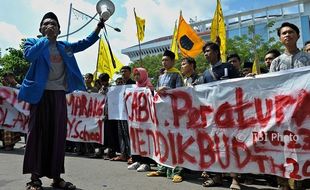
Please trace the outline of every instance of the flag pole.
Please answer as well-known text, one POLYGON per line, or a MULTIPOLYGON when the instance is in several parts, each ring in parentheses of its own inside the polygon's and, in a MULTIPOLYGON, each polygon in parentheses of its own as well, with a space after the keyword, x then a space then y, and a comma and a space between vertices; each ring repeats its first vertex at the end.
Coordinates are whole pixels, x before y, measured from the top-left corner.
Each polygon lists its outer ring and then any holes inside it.
POLYGON ((216 6, 217 14, 217 35, 216 40, 220 48, 220 51, 221 61, 225 61, 223 60, 222 59, 221 44, 221 42, 222 44, 221 39, 219 35, 219 12, 218 7, 219 9, 218 5, 219 7, 220 0, 217 0, 217 8, 216 6))
POLYGON ((137 18, 135 10, 135 7, 134 9, 134 13, 136 24, 138 39, 139 52, 140 60, 140 66, 143 67, 142 59, 141 52, 141 46, 140 42, 139 38, 140 40, 140 35, 138 31, 139 31, 137 22, 137 18))
POLYGON ((139 50, 140 60, 140 64, 142 68, 143 66, 141 53, 141 45, 139 40, 138 39, 139 50))
POLYGON ((68 22, 67 30, 66 41, 68 41, 69 37, 69 33, 71 21, 72 5, 72 3, 70 3, 69 17, 68 22))
MULTIPOLYGON (((215 40, 216 42, 219 46, 221 49, 221 40, 219 36, 219 2, 220 4, 219 0, 217 0, 216 11, 216 15, 217 13, 216 18, 216 28, 217 26, 216 31, 216 40, 215 40)), ((221 50, 220 53, 221 55, 221 50)))
POLYGON ((175 53, 175 60, 178 60, 178 44, 177 40, 178 36, 177 38, 178 32, 178 19, 176 19, 175 23, 172 37, 172 41, 171 45, 170 50, 175 53))
MULTIPOLYGON (((219 15, 217 15, 217 36, 219 39, 219 15)), ((216 9, 218 12, 218 7, 220 2, 219 1, 221 0, 217 0, 217 5, 216 9)), ((220 45, 220 44, 219 43, 219 45, 220 45)))
POLYGON ((98 50, 97 61, 95 73, 95 77, 94 77, 96 81, 97 78, 97 74, 98 76, 97 72, 98 74, 98 66, 99 64, 98 63, 100 54, 101 40, 101 36, 100 34, 99 43, 98 50))

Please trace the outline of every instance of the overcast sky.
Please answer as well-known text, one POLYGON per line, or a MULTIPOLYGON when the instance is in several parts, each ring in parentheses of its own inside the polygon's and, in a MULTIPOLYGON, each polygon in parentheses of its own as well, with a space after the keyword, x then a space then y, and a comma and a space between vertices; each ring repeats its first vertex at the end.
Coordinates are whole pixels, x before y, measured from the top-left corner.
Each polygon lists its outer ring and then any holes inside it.
MULTIPOLYGON (((138 15, 146 20, 146 28, 144 42, 172 34, 175 21, 178 17, 181 9, 184 18, 188 22, 190 18, 198 21, 212 18, 215 10, 216 0, 116 0, 112 0, 116 8, 115 12, 106 23, 119 28, 123 31, 119 33, 111 29, 107 28, 109 38, 113 52, 120 59, 122 63, 126 65, 130 62, 127 56, 121 54, 121 50, 137 44, 135 19, 134 21, 133 7, 138 15)), ((62 35, 67 33, 70 2, 74 8, 92 16, 96 15, 96 6, 97 0, 1 0, 0 13, 0 47, 2 50, 2 56, 6 53, 5 49, 9 47, 18 48, 22 38, 33 37, 39 35, 39 24, 44 14, 50 11, 54 12, 58 17, 61 27, 62 35)), ((248 1, 242 0, 221 0, 224 16, 240 12, 264 7, 290 1, 291 0, 252 0, 248 1)), ((75 54, 82 73, 95 72, 98 47, 98 42, 90 48, 81 53, 75 54)), ((69 41, 74 41, 84 38, 95 28, 97 21, 93 21, 80 31, 70 36, 69 41)), ((71 19, 70 32, 75 31, 90 19, 81 16, 73 11, 71 19)), ((64 40, 67 38, 62 38, 59 40, 64 40)))

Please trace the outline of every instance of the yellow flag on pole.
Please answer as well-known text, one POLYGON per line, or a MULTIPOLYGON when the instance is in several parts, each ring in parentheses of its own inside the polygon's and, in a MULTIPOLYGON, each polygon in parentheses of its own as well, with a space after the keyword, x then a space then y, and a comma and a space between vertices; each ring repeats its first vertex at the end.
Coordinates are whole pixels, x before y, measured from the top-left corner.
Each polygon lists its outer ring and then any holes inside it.
POLYGON ((178 54, 178 48, 177 39, 178 31, 177 22, 176 20, 173 34, 172 41, 170 49, 175 55, 175 59, 177 60, 179 59, 178 54))
POLYGON ((217 0, 217 4, 213 19, 211 25, 211 37, 210 35, 211 41, 212 41, 216 43, 220 46, 221 56, 221 60, 224 62, 226 62, 226 30, 225 25, 224 18, 220 2, 220 0, 217 0))
POLYGON ((139 41, 139 42, 143 41, 144 37, 145 27, 145 19, 141 19, 143 18, 137 16, 134 8, 135 22, 136 20, 137 32, 137 37, 139 41))
POLYGON ((260 69, 260 68, 257 56, 255 56, 254 62, 252 68, 252 73, 256 74, 257 75, 261 74, 260 69))
POLYGON ((204 42, 198 35, 192 27, 188 24, 186 22, 182 16, 182 14, 180 13, 177 37, 178 46, 183 56, 195 57, 200 53, 202 52, 202 48, 204 44, 204 42))
POLYGON ((111 79, 115 73, 116 72, 120 70, 122 66, 124 66, 115 56, 114 54, 113 56, 115 61, 116 67, 115 69, 113 66, 111 56, 107 43, 106 44, 102 38, 101 37, 99 44, 99 48, 97 62, 97 66, 95 74, 95 79, 97 79, 99 74, 103 73, 107 73, 111 79))

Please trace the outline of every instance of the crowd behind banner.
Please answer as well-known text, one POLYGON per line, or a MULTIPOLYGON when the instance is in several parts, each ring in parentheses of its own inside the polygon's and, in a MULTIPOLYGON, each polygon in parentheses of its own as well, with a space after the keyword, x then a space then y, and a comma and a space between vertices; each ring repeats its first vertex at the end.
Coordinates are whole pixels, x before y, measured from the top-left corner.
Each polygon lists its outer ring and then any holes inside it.
MULTIPOLYGON (((309 177, 310 138, 309 117, 310 87, 308 81, 310 77, 310 68, 305 68, 264 75, 255 79, 245 78, 222 81, 190 87, 179 88, 168 91, 165 96, 152 95, 151 90, 128 85, 110 87, 107 97, 99 93, 75 92, 67 95, 68 116, 67 135, 67 140, 74 141, 103 143, 103 112, 106 98, 109 98, 109 119, 115 119, 128 120, 131 145, 131 155, 135 154, 150 157, 159 163, 170 166, 180 165, 193 170, 201 170, 246 173, 267 173, 289 178, 302 179, 309 177)), ((29 107, 25 102, 21 102, 16 99, 18 90, 7 87, 0 87, 1 104, 0 108, 2 129, 27 133, 29 107)))
POLYGON ((192 87, 172 89, 164 96, 158 96, 152 97, 150 91, 138 89, 127 89, 125 95, 126 106, 128 111, 128 116, 130 135, 132 142, 132 154, 138 154, 151 157, 159 163, 170 166, 180 166, 200 171, 204 170, 220 172, 257 173, 273 174, 284 177, 299 179, 308 178, 310 149, 309 143, 310 131, 308 117, 310 113, 306 107, 310 102, 310 87, 308 82, 310 68, 301 70, 266 75, 255 79, 234 79, 234 81, 223 81, 192 87))
MULTIPOLYGON (((131 70, 131 66, 123 66, 120 70, 122 77, 115 79, 116 86, 110 86, 110 74, 102 73, 95 82, 91 73, 78 77, 79 83, 85 82, 85 87, 81 84, 70 89, 65 97, 65 86, 61 85, 59 91, 50 86, 45 87, 42 102, 38 96, 37 91, 32 90, 28 84, 31 77, 20 85, 8 75, 3 77, 2 84, 7 87, 0 87, 0 125, 4 132, 4 150, 14 150, 14 145, 20 138, 20 133, 27 133, 29 137, 26 145, 25 158, 35 163, 33 151, 44 156, 52 149, 61 153, 58 159, 63 161, 65 145, 68 151, 85 154, 94 153, 91 157, 128 162, 128 170, 148 171, 156 164, 158 170, 147 173, 148 177, 164 176, 176 183, 182 183, 185 171, 202 171, 203 183, 204 187, 222 186, 224 176, 230 175, 231 180, 230 190, 240 190, 241 173, 246 173, 246 179, 250 179, 252 174, 271 174, 270 181, 278 185, 280 190, 299 189, 306 189, 305 179, 310 178, 310 140, 309 116, 310 98, 309 74, 310 56, 305 43, 304 52, 299 50, 296 45, 301 33, 295 24, 284 22, 277 31, 280 41, 285 47, 285 52, 281 54, 277 49, 270 50, 264 55, 266 69, 259 69, 256 64, 240 58, 238 54, 232 53, 223 59, 219 43, 207 42, 203 44, 202 51, 208 65, 203 73, 196 73, 196 60, 191 57, 183 57, 181 61, 181 70, 175 67, 175 54, 167 49, 161 59, 162 68, 155 88, 149 80, 147 69, 141 67, 131 70), (36 132, 46 128, 56 131, 56 127, 64 128, 56 136, 56 146, 41 149, 39 145, 49 145, 48 139, 36 132), (40 143, 32 143, 36 138, 40 138, 40 143), (45 109, 46 100, 51 109, 45 109), (53 125, 56 120, 61 122, 53 125), (257 75, 261 73, 269 73, 264 75, 257 75), (29 104, 19 100, 26 100, 29 104), (48 110, 53 110, 51 115, 48 110), (31 151, 31 145, 35 145, 31 151)), ((38 185, 40 176, 24 167, 23 173, 32 173, 31 181, 27 186, 38 185)), ((54 22, 58 23, 57 17, 52 13, 47 13, 46 16, 53 16, 54 22)), ((103 25, 99 22, 95 31, 99 32, 103 25)), ((93 34, 93 43, 99 37, 93 34)), ((43 164, 39 167, 49 166, 53 164, 43 164)), ((25 55, 31 56, 26 48, 25 55)), ((63 170, 63 163, 57 168, 63 170)), ((269 175, 263 175, 267 182, 269 175)), ((52 134, 43 130, 45 135, 52 134)), ((50 176, 48 173, 41 176, 50 176)), ((42 86, 36 89, 42 90, 42 86)), ((59 177, 57 172, 56 181, 59 177)))

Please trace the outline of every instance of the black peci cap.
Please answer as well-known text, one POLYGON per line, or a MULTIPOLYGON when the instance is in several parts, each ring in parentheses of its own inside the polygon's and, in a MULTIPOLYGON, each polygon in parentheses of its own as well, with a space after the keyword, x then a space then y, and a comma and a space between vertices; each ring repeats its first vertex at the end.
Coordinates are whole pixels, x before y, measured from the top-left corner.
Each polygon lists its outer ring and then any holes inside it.
POLYGON ((55 20, 57 22, 59 29, 60 27, 60 25, 57 17, 53 12, 49 12, 45 14, 42 19, 40 23, 40 27, 41 27, 44 20, 48 18, 55 20))

